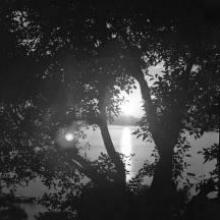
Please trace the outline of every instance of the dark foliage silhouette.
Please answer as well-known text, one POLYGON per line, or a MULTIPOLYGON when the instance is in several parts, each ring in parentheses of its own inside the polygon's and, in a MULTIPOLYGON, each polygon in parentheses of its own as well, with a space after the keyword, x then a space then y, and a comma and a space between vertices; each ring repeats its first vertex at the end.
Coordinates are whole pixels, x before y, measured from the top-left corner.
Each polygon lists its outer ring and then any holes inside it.
MULTIPOLYGON (((53 191, 45 194, 39 202, 48 207, 49 212, 39 214, 38 219, 127 219, 131 218, 144 219, 204 219, 213 212, 217 218, 218 201, 205 198, 208 193, 219 189, 219 147, 217 143, 202 151, 205 161, 217 159, 217 165, 209 180, 199 185, 200 193, 187 204, 186 192, 190 185, 187 177, 183 176, 183 172, 187 165, 184 159, 191 147, 187 141, 186 133, 198 139, 206 132, 219 132, 219 110, 220 29, 218 17, 215 13, 218 5, 207 1, 171 1, 167 2, 158 0, 137 3, 120 1, 53 1, 49 0, 39 1, 9 1, 5 0, 1 3, 0 18, 0 69, 1 73, 0 86, 0 175, 1 181, 0 198, 6 198, 3 189, 9 189, 28 182, 36 177, 40 177, 43 183, 53 191), (146 141, 151 141, 155 143, 154 164, 146 163, 137 176, 127 183, 125 165, 122 155, 117 152, 107 124, 119 115, 121 101, 120 92, 124 91, 129 94, 135 86, 135 82, 139 84, 145 113, 134 134, 146 141), (83 129, 87 125, 100 130, 107 155, 103 154, 95 161, 91 161, 80 153, 80 144, 79 139, 84 137, 83 129), (58 131, 64 130, 73 125, 76 138, 70 148, 62 148, 57 135, 58 131), (142 179, 147 175, 154 178, 149 188, 142 186, 142 179), (150 72, 149 67, 161 65, 162 71, 155 73, 150 72), (185 179, 185 188, 177 190, 179 178, 185 179), (200 206, 207 206, 199 215, 200 206), (214 180, 214 189, 210 183, 214 180), (213 210, 208 207, 215 204, 213 210)), ((15 200, 2 199, 0 218, 13 219, 15 215, 22 220, 27 216, 16 204, 15 200)))

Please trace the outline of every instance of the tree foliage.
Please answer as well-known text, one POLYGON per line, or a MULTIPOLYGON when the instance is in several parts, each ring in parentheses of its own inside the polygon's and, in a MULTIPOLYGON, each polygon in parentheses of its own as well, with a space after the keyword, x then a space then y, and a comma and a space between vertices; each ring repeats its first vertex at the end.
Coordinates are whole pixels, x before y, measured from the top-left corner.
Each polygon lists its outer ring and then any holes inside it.
MULTIPOLYGON (((141 121, 136 134, 145 140, 150 138, 155 144, 158 152, 156 159, 157 164, 146 165, 133 182, 138 184, 145 173, 155 176, 151 188, 158 201, 157 205, 168 219, 172 208, 168 203, 174 182, 187 165, 183 159, 190 147, 183 135, 187 132, 197 138, 201 137, 206 131, 217 131, 219 124, 218 108, 220 56, 219 43, 220 28, 208 2, 186 1, 164 3, 160 0, 137 3, 118 1, 113 4, 109 1, 104 3, 93 1, 25 1, 20 2, 12 1, 2 1, 0 14, 1 44, 0 62, 1 78, 0 86, 1 150, 1 185, 11 185, 30 180, 39 175, 46 185, 55 187, 57 191, 44 197, 42 201, 52 209, 59 209, 62 213, 55 213, 57 215, 74 216, 77 206, 74 202, 82 195, 90 194, 89 203, 94 197, 94 191, 99 195, 100 201, 105 200, 110 212, 121 203, 130 199, 130 193, 124 200, 123 193, 118 196, 111 182, 125 185, 125 171, 123 160, 115 149, 108 130, 107 122, 112 120, 119 113, 122 100, 120 95, 121 89, 129 93, 134 86, 135 81, 139 83, 144 104, 145 115, 141 121), (94 163, 80 155, 77 141, 71 149, 61 149, 56 140, 57 130, 71 126, 79 120, 99 127, 108 155, 103 155, 94 163), (114 193, 103 199, 103 188, 98 189, 96 185, 108 185, 114 193), (158 64, 162 65, 162 71, 158 73, 150 73, 149 68, 158 64), (86 176, 90 181, 86 188, 82 183, 86 176), (114 199, 119 201, 112 207, 108 200, 114 199), (72 208, 70 213, 68 207, 72 208), (85 189, 85 193, 80 194, 85 189)), ((204 150, 205 160, 219 156, 219 146, 215 145, 209 150, 204 150)), ((82 131, 78 127, 75 132, 81 137, 82 131)), ((126 185, 122 191, 126 194, 126 185)), ((47 217, 55 214, 50 212, 47 217)), ((127 206, 122 211, 129 210, 127 206)), ((124 218, 126 213, 120 213, 124 218)), ((96 218, 103 218, 103 214, 96 218)))

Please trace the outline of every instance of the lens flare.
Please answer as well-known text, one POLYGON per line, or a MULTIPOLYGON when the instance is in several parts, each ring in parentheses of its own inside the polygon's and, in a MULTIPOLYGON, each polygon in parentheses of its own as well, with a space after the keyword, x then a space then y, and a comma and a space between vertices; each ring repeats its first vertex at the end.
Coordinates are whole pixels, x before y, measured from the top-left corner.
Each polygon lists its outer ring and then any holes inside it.
POLYGON ((70 142, 73 141, 74 137, 75 136, 71 133, 66 133, 65 136, 66 141, 70 142))

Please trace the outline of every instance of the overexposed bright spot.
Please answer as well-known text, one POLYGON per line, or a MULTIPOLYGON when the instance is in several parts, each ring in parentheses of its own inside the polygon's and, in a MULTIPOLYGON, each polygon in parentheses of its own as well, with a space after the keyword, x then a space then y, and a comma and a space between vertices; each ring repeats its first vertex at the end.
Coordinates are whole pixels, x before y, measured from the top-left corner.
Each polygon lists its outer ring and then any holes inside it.
POLYGON ((134 102, 133 104, 131 101, 126 100, 121 107, 121 110, 124 115, 129 116, 135 115, 136 106, 134 102))
POLYGON ((65 148, 67 148, 75 146, 76 142, 77 142, 78 138, 76 134, 72 128, 70 127, 68 128, 60 128, 57 133, 56 140, 56 141, 60 147, 65 148))
POLYGON ((74 137, 75 136, 71 133, 66 133, 65 136, 66 141, 70 142, 73 141, 74 137))
POLYGON ((143 102, 140 90, 138 83, 135 83, 136 89, 135 89, 129 94, 125 93, 127 92, 122 91, 121 94, 124 98, 124 100, 120 107, 121 111, 121 115, 137 117, 142 117, 144 113, 143 110, 142 105, 143 107, 143 102))

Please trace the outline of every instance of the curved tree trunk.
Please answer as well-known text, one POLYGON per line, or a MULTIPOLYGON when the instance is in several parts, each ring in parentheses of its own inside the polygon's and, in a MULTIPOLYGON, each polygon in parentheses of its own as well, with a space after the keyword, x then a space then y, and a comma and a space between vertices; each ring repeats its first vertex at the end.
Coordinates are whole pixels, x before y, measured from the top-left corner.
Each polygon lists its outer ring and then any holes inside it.
POLYGON ((86 159, 80 155, 78 154, 74 154, 72 159, 71 162, 76 166, 79 171, 83 173, 89 178, 96 184, 99 186, 101 186, 107 184, 107 180, 105 179, 104 175, 98 173, 96 169, 91 165, 91 161, 90 161, 86 159))
POLYGON ((107 121, 106 110, 108 98, 108 87, 110 86, 111 82, 105 82, 99 89, 99 101, 98 105, 100 113, 98 117, 98 124, 101 131, 102 138, 107 152, 109 156, 114 164, 117 172, 116 175, 115 182, 119 187, 124 189, 126 184, 126 175, 125 166, 121 158, 119 153, 116 151, 109 132, 107 121))
POLYGON ((151 188, 152 193, 160 196, 165 198, 170 190, 174 189, 172 178, 172 171, 173 163, 172 165, 173 150, 177 140, 177 136, 170 139, 171 134, 167 135, 167 133, 160 124, 157 115, 156 110, 152 102, 148 85, 141 70, 138 71, 134 77, 139 83, 142 96, 144 103, 145 110, 149 121, 149 129, 152 135, 154 141, 159 151, 160 158, 156 168, 151 188))
POLYGON ((116 178, 116 183, 123 187, 125 186, 126 182, 126 178, 125 167, 123 162, 118 152, 116 152, 116 151, 111 138, 107 124, 108 123, 104 120, 102 120, 99 125, 106 150, 109 156, 115 165, 117 171, 116 178))
POLYGON ((139 83, 146 113, 148 118, 149 125, 149 129, 152 135, 152 137, 157 147, 159 153, 159 157, 160 157, 155 170, 152 184, 150 190, 150 198, 146 198, 149 200, 150 199, 152 207, 150 210, 149 217, 158 220, 163 219, 168 220, 172 218, 172 199, 175 192, 175 187, 172 179, 173 175, 172 171, 173 169, 173 151, 177 138, 174 141, 175 138, 170 139, 171 134, 167 135, 167 131, 161 126, 157 116, 156 110, 152 102, 148 85, 144 77, 143 72, 139 71, 135 78, 139 83))

